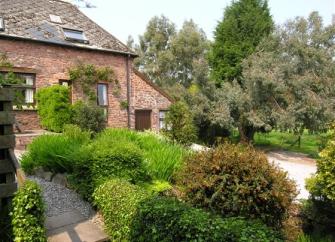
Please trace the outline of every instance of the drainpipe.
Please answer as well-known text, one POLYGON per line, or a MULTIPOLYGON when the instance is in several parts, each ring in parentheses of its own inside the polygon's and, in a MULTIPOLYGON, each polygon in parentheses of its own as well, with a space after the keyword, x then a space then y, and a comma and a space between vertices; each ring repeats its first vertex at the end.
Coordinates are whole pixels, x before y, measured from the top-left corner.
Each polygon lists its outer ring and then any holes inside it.
POLYGON ((128 108, 127 106, 128 123, 128 127, 130 130, 131 126, 131 83, 130 76, 129 63, 130 55, 127 55, 126 62, 126 69, 127 87, 127 100, 128 108))

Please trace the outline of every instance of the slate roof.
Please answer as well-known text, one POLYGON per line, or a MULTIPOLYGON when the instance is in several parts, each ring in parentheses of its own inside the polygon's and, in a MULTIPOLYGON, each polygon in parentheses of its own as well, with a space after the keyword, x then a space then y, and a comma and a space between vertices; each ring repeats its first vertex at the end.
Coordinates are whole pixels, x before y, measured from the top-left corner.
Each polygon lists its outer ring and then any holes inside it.
POLYGON ((129 48, 86 16, 76 7, 70 3, 60 0, 0 0, 0 17, 4 18, 5 27, 5 31, 0 31, 0 38, 20 38, 74 47, 84 48, 135 55, 129 48), (78 43, 66 40, 63 32, 63 28, 78 30, 83 31, 89 43, 88 44, 78 43), (51 22, 50 15, 55 15, 61 18, 62 23, 51 22))

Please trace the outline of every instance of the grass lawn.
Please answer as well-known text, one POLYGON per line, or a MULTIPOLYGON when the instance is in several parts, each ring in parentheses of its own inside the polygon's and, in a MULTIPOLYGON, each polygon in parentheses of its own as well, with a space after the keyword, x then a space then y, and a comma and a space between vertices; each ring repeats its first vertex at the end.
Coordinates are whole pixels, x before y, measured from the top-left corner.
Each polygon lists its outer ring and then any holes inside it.
POLYGON ((271 150, 275 149, 279 149, 297 152, 303 153, 308 155, 314 158, 318 157, 318 153, 320 152, 320 148, 325 144, 327 134, 310 134, 305 131, 301 138, 301 144, 299 148, 297 141, 295 144, 295 141, 299 138, 292 133, 283 132, 277 131, 271 131, 273 132, 262 134, 264 133, 257 133, 255 136, 254 143, 256 147, 258 147, 271 150))

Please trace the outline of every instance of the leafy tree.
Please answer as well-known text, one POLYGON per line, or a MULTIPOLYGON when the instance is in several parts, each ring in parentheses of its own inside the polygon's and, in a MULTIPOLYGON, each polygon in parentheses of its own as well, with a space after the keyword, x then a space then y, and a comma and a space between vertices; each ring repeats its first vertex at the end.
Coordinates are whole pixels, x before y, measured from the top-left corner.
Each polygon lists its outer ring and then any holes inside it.
POLYGON ((134 39, 131 35, 129 35, 127 41, 126 45, 128 45, 126 46, 132 50, 136 49, 135 48, 135 44, 134 39))
POLYGON ((223 20, 218 25, 215 32, 215 38, 209 58, 212 69, 212 73, 211 74, 217 85, 221 85, 225 81, 232 81, 236 79, 241 82, 242 76, 242 60, 253 53, 259 42, 273 30, 273 23, 268 6, 267 0, 240 0, 238 1, 233 1, 232 5, 228 6, 225 10, 223 20))
POLYGON ((139 37, 139 45, 137 49, 139 56, 135 64, 153 80, 156 84, 161 85, 167 77, 171 76, 171 67, 170 67, 173 62, 173 58, 172 54, 170 50, 171 46, 171 41, 173 37, 176 33, 176 29, 175 24, 171 22, 168 18, 162 15, 161 17, 156 16, 152 18, 149 22, 147 26, 146 31, 143 35, 139 37))
POLYGON ((71 0, 72 3, 79 8, 94 8, 97 6, 93 5, 93 4, 91 0, 71 0))
POLYGON ((184 86, 188 88, 191 84, 200 85, 202 86, 206 84, 208 72, 208 64, 206 58, 205 58, 209 48, 209 42, 203 30, 198 27, 192 20, 188 21, 185 21, 182 28, 177 35, 173 37, 171 44, 171 51, 174 58, 175 65, 173 71, 174 75, 172 79, 173 79, 173 83, 178 82, 184 86))
POLYGON ((334 119, 335 67, 333 58, 334 54, 334 46, 335 26, 323 27, 321 17, 314 11, 308 19, 300 18, 288 22, 260 44, 257 51, 244 62, 243 81, 239 84, 235 82, 224 84, 222 89, 217 92, 216 100, 211 112, 213 121, 228 127, 233 126, 239 128, 241 139, 245 141, 252 141, 254 132, 261 131, 265 132, 278 127, 283 130, 289 130, 301 135, 304 130, 319 131, 326 129, 328 123, 334 119))
POLYGON ((166 124, 167 128, 163 131, 171 140, 176 141, 182 144, 188 145, 195 141, 196 137, 196 129, 193 123, 193 118, 188 106, 183 102, 179 101, 171 105, 166 117, 166 124))
POLYGON ((149 23, 146 31, 140 39, 140 44, 137 48, 140 57, 137 60, 137 66, 149 76, 154 81, 165 89, 175 100, 184 101, 194 113, 194 121, 201 134, 206 134, 210 124, 207 115, 209 108, 209 104, 213 93, 214 85, 209 79, 209 68, 207 56, 209 50, 210 44, 203 30, 198 27, 192 20, 185 21, 181 29, 177 32, 173 24, 163 16, 161 17, 154 17, 149 23))
MULTIPOLYGON (((174 24, 164 16, 159 17, 155 16, 150 20, 145 33, 140 38, 140 43, 137 47, 137 51, 139 56, 135 64, 153 80, 157 84, 164 87, 169 87, 178 83, 187 88, 194 84, 200 87, 205 87, 208 80, 208 63, 206 58, 209 48, 209 42, 203 30, 198 27, 192 20, 185 21, 180 31, 178 33, 174 24)), ((129 43, 131 46, 133 41, 129 39, 129 43)))

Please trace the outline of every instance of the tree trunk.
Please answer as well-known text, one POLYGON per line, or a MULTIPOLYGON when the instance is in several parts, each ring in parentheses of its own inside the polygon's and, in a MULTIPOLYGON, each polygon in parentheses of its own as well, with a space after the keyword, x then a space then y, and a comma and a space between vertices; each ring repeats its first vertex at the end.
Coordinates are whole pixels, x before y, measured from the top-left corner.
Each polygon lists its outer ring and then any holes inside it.
POLYGON ((253 128, 254 127, 246 126, 239 126, 238 128, 240 136, 240 142, 245 144, 249 144, 253 142, 255 131, 253 128))

